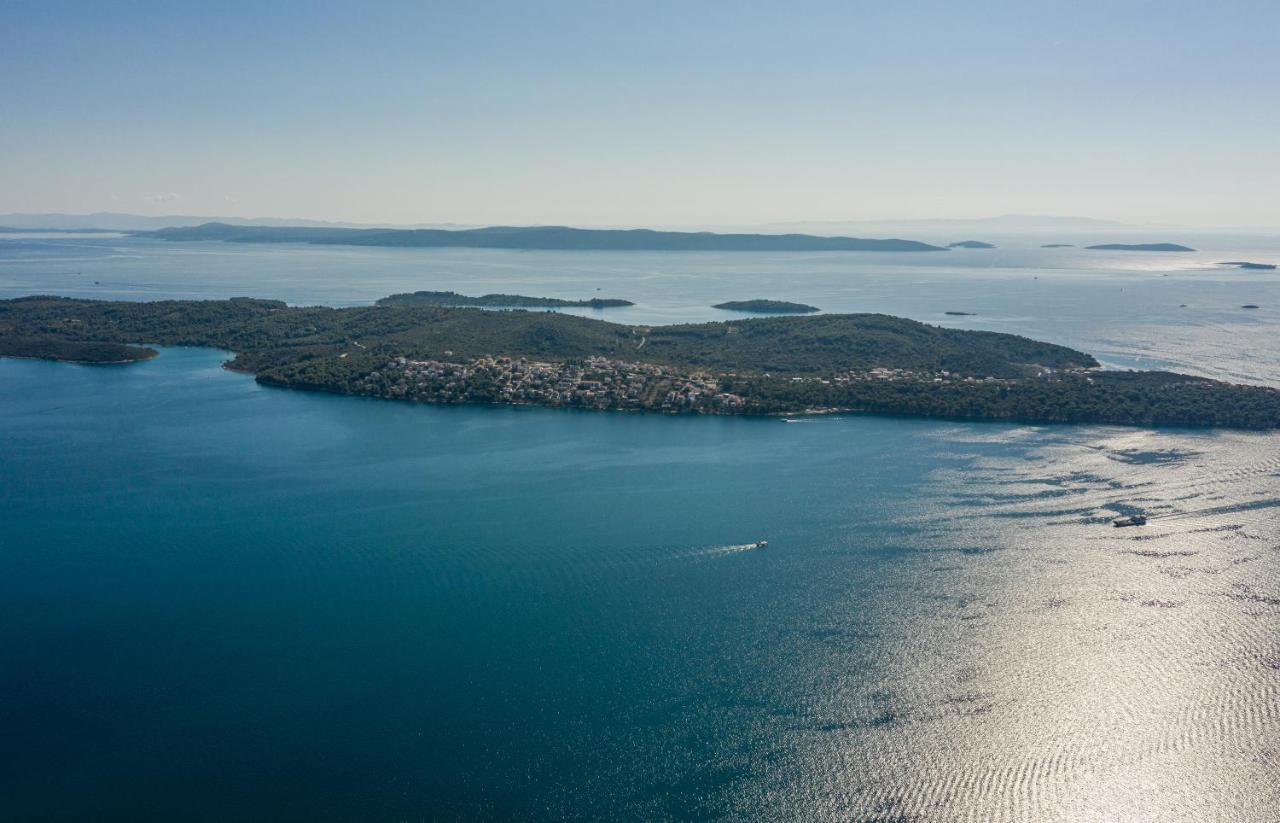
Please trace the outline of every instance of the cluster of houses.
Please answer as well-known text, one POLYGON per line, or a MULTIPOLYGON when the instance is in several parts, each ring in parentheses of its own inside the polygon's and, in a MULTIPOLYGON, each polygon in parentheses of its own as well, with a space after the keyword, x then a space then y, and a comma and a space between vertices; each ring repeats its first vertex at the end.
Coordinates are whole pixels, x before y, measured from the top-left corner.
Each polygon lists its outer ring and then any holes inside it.
MULTIPOLYGON (((544 362, 520 358, 484 356, 460 362, 453 360, 394 358, 358 380, 357 393, 434 403, 501 403, 601 409, 622 409, 723 414, 790 411, 803 404, 814 409, 856 404, 855 397, 840 391, 837 387, 891 381, 930 384, 1013 383, 1010 378, 978 377, 951 372, 885 368, 849 371, 824 377, 815 375, 771 378, 775 381, 797 386, 795 396, 768 390, 762 397, 746 385, 741 385, 751 397, 725 390, 720 380, 704 372, 682 371, 671 366, 594 357, 568 362, 544 362), (828 386, 834 394, 823 393, 820 386, 828 386)), ((730 384, 742 384, 735 374, 723 375, 730 384)), ((1052 377, 1051 370, 1043 370, 1040 378, 1052 377)))
MULTIPOLYGON (((818 382, 822 384, 885 381, 905 381, 931 383, 1008 383, 1015 381, 1009 378, 963 375, 945 370, 933 371, 925 371, 909 369, 876 367, 868 370, 855 370, 825 378, 810 376, 790 377, 791 382, 818 382)), ((1053 374, 1053 369, 1042 369, 1036 376, 1047 377, 1053 374)))
POLYGON ((666 366, 593 357, 574 362, 543 362, 517 358, 485 356, 465 362, 395 358, 362 379, 362 393, 425 402, 463 402, 529 404, 607 409, 642 409, 678 412, 731 413, 741 410, 745 402, 740 396, 722 391, 716 379, 704 373, 685 373, 666 366))

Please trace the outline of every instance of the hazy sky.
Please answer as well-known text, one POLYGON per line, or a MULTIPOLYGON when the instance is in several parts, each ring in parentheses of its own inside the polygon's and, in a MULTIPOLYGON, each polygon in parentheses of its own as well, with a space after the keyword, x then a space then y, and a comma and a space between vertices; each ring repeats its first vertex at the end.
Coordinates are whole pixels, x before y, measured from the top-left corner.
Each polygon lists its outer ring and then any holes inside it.
POLYGON ((1086 215, 1141 222, 1280 227, 1280 2, 1035 2, 647 2, 187 3, 7 1, 0 12, 0 211, 92 211, 269 216, 390 222, 661 224, 980 216, 1012 212, 1086 215))

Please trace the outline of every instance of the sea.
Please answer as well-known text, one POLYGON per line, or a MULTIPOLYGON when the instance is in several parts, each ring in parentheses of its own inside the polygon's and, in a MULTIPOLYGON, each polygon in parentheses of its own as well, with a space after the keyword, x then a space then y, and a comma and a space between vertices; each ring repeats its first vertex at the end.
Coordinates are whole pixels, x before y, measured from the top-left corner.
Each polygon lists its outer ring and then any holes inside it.
MULTIPOLYGON (((163 347, 157 359, 118 367, 0 358, 0 820, 362 820, 1276 821, 1280 807, 1280 434, 1229 431, 964 422, 864 416, 749 419, 503 407, 418 405, 269 388, 221 367, 229 352, 163 347), (1117 530, 1110 520, 1142 511, 1148 526, 1117 530)), ((1039 247, 1117 238, 989 237, 999 248, 929 253, 572 252, 171 243, 118 235, 0 235, 0 297, 47 294, 121 301, 259 296, 301 305, 362 306, 391 293, 422 289, 635 301, 632 308, 574 312, 635 325, 742 318, 711 304, 754 297, 800 301, 830 312, 881 312, 947 326, 1022 334, 1092 352, 1109 368, 1157 368, 1280 387, 1280 273, 1219 266, 1228 259, 1280 263, 1280 237, 1233 235, 1121 238, 1183 242, 1201 251, 1164 254, 1039 247)))

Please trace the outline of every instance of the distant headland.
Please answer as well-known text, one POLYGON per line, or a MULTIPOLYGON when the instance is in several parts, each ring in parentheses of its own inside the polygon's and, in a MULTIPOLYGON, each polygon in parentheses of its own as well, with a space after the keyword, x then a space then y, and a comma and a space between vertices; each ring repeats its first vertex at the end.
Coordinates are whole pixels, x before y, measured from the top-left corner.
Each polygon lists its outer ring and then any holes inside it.
POLYGON ((1134 244, 1111 243, 1087 246, 1088 250, 1142 251, 1149 252, 1194 252, 1196 249, 1181 245, 1170 243, 1148 243, 1134 244))
POLYGON ((970 240, 955 242, 948 244, 948 248, 977 249, 993 249, 997 247, 993 244, 981 241, 970 240))
POLYGON ((584 229, 556 226, 536 227, 494 227, 459 230, 433 229, 365 229, 263 226, 239 226, 209 222, 198 226, 133 232, 138 236, 170 241, 216 241, 246 243, 296 243, 404 247, 454 247, 531 250, 684 251, 873 251, 896 252, 945 251, 943 247, 902 239, 872 239, 794 234, 720 234, 708 232, 679 232, 647 230, 584 229))
POLYGON ((10 357, 53 360, 97 365, 120 364, 143 361, 157 356, 156 349, 113 342, 80 341, 40 335, 0 334, 0 357, 10 357))

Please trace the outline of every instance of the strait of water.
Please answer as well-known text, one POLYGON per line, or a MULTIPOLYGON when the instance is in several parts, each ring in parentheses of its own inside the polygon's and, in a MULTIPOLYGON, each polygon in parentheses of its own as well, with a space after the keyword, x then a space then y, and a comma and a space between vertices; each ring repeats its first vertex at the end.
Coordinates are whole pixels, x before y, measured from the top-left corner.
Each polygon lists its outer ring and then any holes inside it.
MULTIPOLYGON (((1039 821, 1274 821, 1280 796, 1280 438, 1270 434, 827 417, 798 422, 498 408, 432 407, 268 389, 220 368, 223 352, 169 348, 147 363, 105 368, 0 358, 0 819, 757 819, 1039 821), (1153 515, 1146 529, 1112 529, 1108 518, 1139 509, 1153 515)), ((39 293, 134 299, 250 295, 346 306, 410 288, 634 299, 636 308, 601 315, 627 323, 709 320, 718 300, 769 297, 1026 334, 1090 350, 1113 365, 1167 365, 1223 378, 1280 384, 1277 275, 1212 268, 1218 258, 1278 262, 1264 239, 1186 257, 1002 248, 990 256, 592 254, 258 247, 93 238, 0 240, 0 296, 39 293)))

